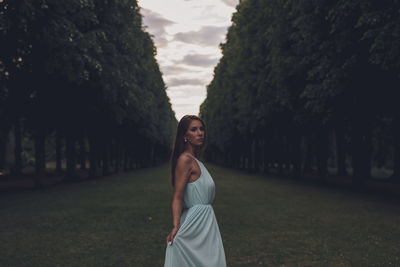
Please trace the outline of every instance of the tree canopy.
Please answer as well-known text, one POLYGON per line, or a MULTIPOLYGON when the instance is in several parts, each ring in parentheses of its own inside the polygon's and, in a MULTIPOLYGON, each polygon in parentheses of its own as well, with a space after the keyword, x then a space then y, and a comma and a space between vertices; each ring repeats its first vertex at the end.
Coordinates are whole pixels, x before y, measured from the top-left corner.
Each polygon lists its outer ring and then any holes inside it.
MULTIPOLYGON (((11 128, 18 134, 20 129, 31 134, 36 144, 36 163, 40 157, 43 163, 45 138, 55 133, 65 139, 67 148, 67 159, 72 162, 71 176, 74 170, 75 146, 76 142, 81 139, 96 147, 98 157, 102 157, 103 165, 107 165, 107 157, 100 154, 110 154, 113 147, 115 157, 123 152, 130 157, 134 157, 137 165, 151 164, 168 157, 172 142, 176 121, 156 59, 156 49, 150 36, 143 28, 139 5, 133 0, 118 0, 114 1, 86 0, 47 1, 43 0, 5 0, 0 2, 0 115, 3 132, 11 128)), ((41 164, 37 169, 43 169, 45 165, 41 164)))
MULTIPOLYGON (((371 146, 381 137, 373 134, 380 121, 398 118, 398 106, 393 100, 399 85, 399 45, 400 1, 341 1, 241 0, 232 18, 232 24, 221 47, 223 56, 214 71, 214 78, 207 87, 207 97, 201 106, 200 112, 209 129, 209 157, 213 160, 231 166, 266 171, 273 166, 291 166, 298 176, 311 163, 315 161, 322 177, 326 172, 328 159, 334 157, 343 172, 346 155, 351 156, 353 174, 357 182, 369 176, 371 156, 378 151, 371 146), (337 148, 329 141, 332 136, 336 138, 337 148)), ((395 129, 397 124, 389 124, 389 129, 395 129)), ((389 145, 394 147, 396 136, 389 145)))

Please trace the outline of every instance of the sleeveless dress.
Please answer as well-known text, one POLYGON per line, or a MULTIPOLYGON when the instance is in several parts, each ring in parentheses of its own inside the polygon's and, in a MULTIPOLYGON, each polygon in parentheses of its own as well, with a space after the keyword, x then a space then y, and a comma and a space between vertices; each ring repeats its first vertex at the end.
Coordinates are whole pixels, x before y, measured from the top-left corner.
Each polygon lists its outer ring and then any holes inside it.
POLYGON ((226 263, 223 245, 219 229, 213 209, 211 205, 215 196, 215 186, 214 181, 202 162, 194 158, 200 167, 201 173, 200 177, 193 182, 188 182, 184 191, 183 204, 183 210, 180 221, 180 227, 174 238, 172 245, 167 245, 164 267, 225 267, 226 263))

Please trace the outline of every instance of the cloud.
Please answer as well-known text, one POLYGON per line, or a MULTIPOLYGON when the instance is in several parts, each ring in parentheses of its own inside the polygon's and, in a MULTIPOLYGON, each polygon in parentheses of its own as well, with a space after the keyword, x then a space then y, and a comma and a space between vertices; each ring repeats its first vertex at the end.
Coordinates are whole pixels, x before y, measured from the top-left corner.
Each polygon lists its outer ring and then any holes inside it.
POLYGON ((168 95, 175 99, 174 101, 177 99, 187 100, 188 96, 199 97, 204 97, 206 93, 204 90, 200 90, 205 88, 204 82, 200 85, 194 85, 180 86, 168 87, 167 90, 168 95))
MULTIPOLYGON (((232 7, 236 7, 236 6, 239 2, 239 0, 221 0, 221 2, 225 3, 227 5, 232 7)), ((193 1, 191 0, 183 0, 186 1, 193 1)))
POLYGON ((173 87, 185 85, 185 86, 189 85, 191 86, 200 85, 204 85, 205 83, 205 82, 199 79, 189 78, 171 78, 167 83, 169 87, 173 87))
POLYGON ((194 104, 190 103, 179 103, 175 104, 176 107, 181 108, 189 108, 193 107, 194 104))
POLYGON ((213 55, 195 54, 188 54, 190 55, 185 55, 182 60, 178 60, 174 62, 177 62, 182 63, 188 65, 201 67, 205 67, 214 66, 218 63, 219 59, 213 55))
POLYGON ((220 0, 227 5, 232 7, 236 7, 236 5, 237 5, 239 1, 237 0, 220 0))
POLYGON ((189 93, 186 93, 185 97, 176 97, 174 100, 174 105, 175 107, 184 108, 192 108, 194 107, 198 109, 198 105, 201 103, 204 98, 204 97, 193 95, 189 93))
POLYGON ((200 30, 196 31, 182 32, 175 34, 173 41, 178 41, 186 43, 202 45, 207 46, 217 46, 224 38, 228 27, 222 26, 204 26, 200 30))
POLYGON ((187 68, 180 66, 172 65, 169 65, 165 66, 161 66, 162 73, 165 75, 175 75, 189 72, 191 71, 187 68))
POLYGON ((160 14, 150 10, 149 9, 141 8, 141 13, 143 16, 143 23, 146 27, 148 31, 153 37, 157 47, 163 47, 167 46, 168 40, 167 42, 166 36, 167 34, 165 29, 170 25, 174 24, 176 23, 172 21, 165 18, 161 15, 160 14))

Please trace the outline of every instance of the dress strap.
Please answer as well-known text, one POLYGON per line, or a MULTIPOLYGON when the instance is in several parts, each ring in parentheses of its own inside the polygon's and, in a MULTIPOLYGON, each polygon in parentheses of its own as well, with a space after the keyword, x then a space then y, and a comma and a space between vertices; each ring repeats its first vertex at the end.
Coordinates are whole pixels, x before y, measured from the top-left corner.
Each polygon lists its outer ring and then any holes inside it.
POLYGON ((188 153, 188 155, 197 161, 199 161, 197 158, 188 153))
POLYGON ((202 165, 204 164, 195 157, 190 154, 189 153, 190 157, 191 157, 195 159, 197 163, 200 168, 201 169, 202 169, 202 165))

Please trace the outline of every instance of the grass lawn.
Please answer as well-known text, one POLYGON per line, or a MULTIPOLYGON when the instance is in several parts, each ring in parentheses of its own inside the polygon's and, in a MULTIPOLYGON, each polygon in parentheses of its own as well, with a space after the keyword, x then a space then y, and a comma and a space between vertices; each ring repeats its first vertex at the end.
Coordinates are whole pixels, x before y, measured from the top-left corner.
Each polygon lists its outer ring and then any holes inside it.
MULTIPOLYGON (((223 239, 228 266, 400 266, 400 202, 382 200, 364 193, 358 193, 302 184, 295 181, 247 174, 205 163, 216 183, 216 198, 213 204, 223 239)), ((172 223, 170 205, 172 190, 169 185, 167 164, 157 167, 116 175, 93 181, 61 185, 42 190, 0 196, 0 266, 163 266, 165 251, 165 237, 169 233, 172 223)))

